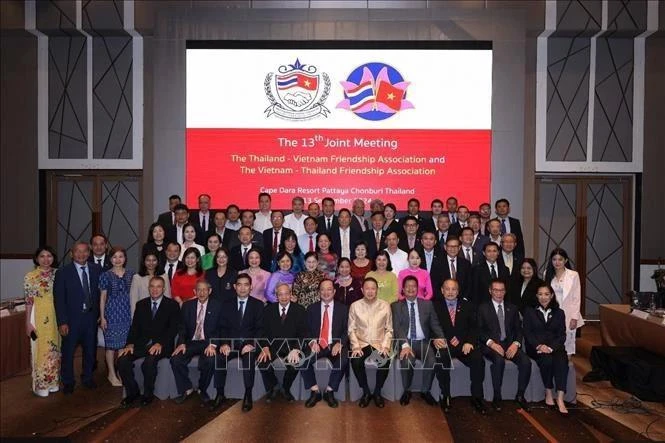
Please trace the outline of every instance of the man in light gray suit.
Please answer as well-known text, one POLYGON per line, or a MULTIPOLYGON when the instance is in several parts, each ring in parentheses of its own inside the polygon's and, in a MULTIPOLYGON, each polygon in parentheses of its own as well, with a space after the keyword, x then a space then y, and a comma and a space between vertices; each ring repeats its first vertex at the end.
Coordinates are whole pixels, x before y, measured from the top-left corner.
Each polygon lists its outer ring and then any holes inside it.
POLYGON ((443 331, 431 302, 418 298, 418 282, 415 276, 407 276, 403 282, 403 294, 405 299, 391 304, 393 319, 394 338, 399 346, 400 369, 402 376, 404 391, 400 399, 400 404, 404 406, 410 403, 411 395, 410 389, 413 376, 413 368, 417 358, 423 363, 423 383, 421 389, 421 396, 429 405, 436 406, 436 401, 430 393, 434 375, 435 358, 438 348, 443 352, 447 352, 443 331))

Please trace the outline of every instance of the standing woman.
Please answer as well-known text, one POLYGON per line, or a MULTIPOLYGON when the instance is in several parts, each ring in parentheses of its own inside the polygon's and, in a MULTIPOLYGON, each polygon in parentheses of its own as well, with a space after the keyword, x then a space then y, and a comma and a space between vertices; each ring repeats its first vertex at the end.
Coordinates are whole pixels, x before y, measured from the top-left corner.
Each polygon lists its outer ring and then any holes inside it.
MULTIPOLYGON (((297 236, 292 232, 288 232, 283 235, 281 242, 280 251, 284 251, 290 254, 293 260, 292 273, 296 274, 304 269, 304 256, 299 247, 297 236)), ((271 264, 271 272, 275 272, 278 268, 276 257, 271 264)))
POLYGON ((164 295, 169 298, 171 297, 169 281, 167 276, 165 276, 164 272, 158 263, 158 256, 153 252, 149 252, 144 258, 140 266, 138 273, 133 276, 130 291, 130 298, 131 314, 133 319, 136 304, 139 300, 150 297, 149 290, 149 282, 152 277, 160 275, 164 275, 164 295))
POLYGON ((125 249, 120 247, 113 247, 110 252, 112 268, 100 275, 99 287, 101 292, 100 303, 100 325, 104 333, 105 353, 108 372, 108 379, 112 386, 122 386, 122 382, 118 377, 115 370, 115 363, 116 351, 124 347, 131 324, 130 288, 135 272, 125 268, 127 259, 125 249))
POLYGON ((183 258, 184 266, 177 270, 171 281, 171 294, 173 299, 181 305, 186 301, 195 297, 194 291, 197 281, 205 276, 201 266, 200 257, 200 251, 194 247, 190 247, 184 251, 183 258))
POLYGON ((216 265, 215 255, 216 251, 220 248, 222 244, 222 240, 220 235, 216 233, 213 233, 208 236, 207 243, 207 247, 209 252, 201 256, 202 270, 207 271, 215 267, 216 265))
POLYGON ((319 268, 329 279, 334 280, 336 273, 336 266, 338 258, 334 252, 330 251, 331 241, 330 237, 327 233, 322 233, 317 236, 317 248, 319 268))
POLYGON ((366 278, 374 278, 378 283, 378 289, 377 298, 390 303, 397 301, 398 291, 398 284, 397 277, 392 271, 392 267, 389 254, 386 250, 379 250, 374 261, 373 270, 366 275, 366 278))
POLYGON ((533 258, 524 258, 520 265, 520 276, 515 280, 515 284, 509 285, 508 296, 508 300, 517 307, 523 315, 525 308, 529 306, 536 307, 537 303, 536 293, 537 289, 543 282, 537 275, 537 264, 533 258))
POLYGON ((389 233, 394 232, 398 233, 398 236, 401 237, 404 232, 400 225, 396 216, 397 212, 396 207, 393 203, 387 203, 384 208, 384 214, 385 220, 383 229, 384 233, 384 239, 389 233))
POLYGON ((338 301, 348 307, 354 302, 364 297, 361 291, 361 280, 354 279, 351 274, 351 261, 347 258, 341 257, 338 262, 338 274, 334 282, 335 295, 334 296, 335 301, 338 301))
POLYGON ((580 313, 581 297, 581 288, 579 275, 576 271, 572 270, 567 252, 561 248, 556 248, 551 252, 545 276, 545 282, 550 284, 554 291, 558 303, 565 313, 566 321, 566 331, 567 336, 565 346, 569 358, 575 354, 575 349, 576 329, 584 325, 584 321, 580 313))
POLYGON ((296 298, 296 302, 306 308, 310 305, 319 301, 319 283, 327 277, 318 267, 318 260, 316 252, 311 251, 306 254, 304 259, 305 269, 297 274, 293 284, 293 293, 296 298))
POLYGON ((536 289, 537 307, 527 306, 524 312, 523 325, 526 353, 537 363, 546 390, 545 401, 548 406, 554 406, 553 389, 556 384, 557 394, 556 403, 560 413, 566 415, 568 412, 564 402, 564 397, 566 390, 569 366, 564 344, 567 338, 565 314, 554 297, 554 290, 546 283, 541 283, 536 289))
POLYGON ((41 397, 47 397, 49 393, 55 392, 59 390, 61 356, 60 351, 60 337, 56 320, 53 291, 53 285, 57 265, 55 251, 49 246, 43 246, 36 250, 33 256, 33 261, 35 269, 27 273, 24 278, 24 293, 26 304, 26 333, 31 339, 32 389, 34 394, 41 397))
POLYGON ((141 257, 145 257, 148 253, 152 253, 156 255, 158 259, 159 267, 163 267, 166 262, 166 254, 165 254, 167 243, 165 239, 166 232, 163 226, 158 223, 153 223, 150 227, 147 242, 143 245, 141 257))
POLYGON ((261 301, 265 304, 266 303, 265 290, 267 282, 271 275, 271 273, 261 268, 261 261, 262 259, 260 251, 256 249, 250 249, 247 254, 247 262, 249 266, 248 268, 239 272, 240 274, 247 273, 251 278, 251 289, 250 296, 251 296, 261 301))
POLYGON ((355 249, 355 257, 351 264, 351 276, 355 279, 362 282, 364 279, 367 273, 371 271, 373 266, 373 261, 367 257, 368 247, 364 241, 361 241, 356 244, 355 249))
MULTIPOLYGON (((229 251, 224 247, 219 247, 216 251, 214 258, 216 267, 209 269, 205 272, 205 278, 210 284, 212 291, 209 297, 215 299, 221 302, 236 298, 236 293, 233 285, 235 284, 237 275, 236 271, 229 266, 229 251)), ((209 239, 209 243, 213 236, 218 234, 212 234, 209 239)))
POLYGON ((199 255, 202 256, 205 254, 205 248, 195 242, 196 236, 196 230, 193 224, 187 222, 183 227, 183 242, 181 246, 181 255, 179 259, 182 260, 187 249, 191 248, 195 248, 199 251, 199 255))
POLYGON ((266 284, 265 293, 265 299, 270 303, 277 303, 276 289, 279 284, 285 283, 292 287, 295 278, 295 274, 291 272, 293 264, 293 260, 290 254, 285 251, 281 251, 277 254, 276 259, 279 269, 271 274, 266 284))
POLYGON ((409 251, 407 261, 408 259, 408 267, 400 271, 398 277, 398 286, 400 291, 399 300, 405 299, 401 292, 405 277, 411 275, 417 278, 419 288, 418 293, 418 297, 427 300, 431 300, 433 296, 433 293, 431 281, 429 274, 426 269, 420 268, 421 260, 420 256, 417 250, 414 248, 409 251))

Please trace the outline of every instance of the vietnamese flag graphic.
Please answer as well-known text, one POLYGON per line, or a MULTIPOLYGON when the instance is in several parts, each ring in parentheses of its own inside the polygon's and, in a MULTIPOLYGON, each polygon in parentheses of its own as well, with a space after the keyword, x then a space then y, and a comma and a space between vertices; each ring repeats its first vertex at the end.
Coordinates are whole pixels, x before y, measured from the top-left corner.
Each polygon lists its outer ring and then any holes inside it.
POLYGON ((376 96, 376 101, 383 104, 396 111, 400 111, 402 104, 402 100, 404 96, 405 91, 396 87, 390 83, 385 81, 381 81, 377 89, 376 96))
POLYGON ((318 86, 318 76, 312 76, 301 73, 295 73, 285 76, 281 76, 277 78, 277 83, 278 89, 283 90, 289 89, 293 87, 299 87, 304 89, 313 91, 317 90, 318 86))

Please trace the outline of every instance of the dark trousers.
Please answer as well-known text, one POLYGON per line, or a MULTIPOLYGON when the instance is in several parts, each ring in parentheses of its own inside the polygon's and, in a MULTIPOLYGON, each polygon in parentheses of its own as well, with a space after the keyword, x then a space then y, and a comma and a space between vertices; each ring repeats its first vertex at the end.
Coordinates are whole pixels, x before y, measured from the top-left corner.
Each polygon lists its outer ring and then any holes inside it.
MULTIPOLYGON (((266 391, 269 392, 276 387, 279 383, 274 370, 272 363, 279 358, 286 360, 288 353, 281 355, 271 350, 271 354, 272 360, 260 363, 258 365, 261 371, 261 375, 263 380, 266 391)), ((294 381, 298 373, 298 368, 289 364, 285 364, 285 372, 282 385, 285 392, 289 392, 294 381)))
POLYGON ((144 382, 144 397, 153 397, 158 363, 160 359, 170 357, 171 349, 168 353, 163 350, 161 354, 155 356, 147 354, 148 348, 135 348, 133 354, 126 354, 119 358, 117 362, 118 371, 126 391, 127 397, 135 396, 140 393, 139 386, 134 377, 134 361, 141 358, 145 358, 141 365, 144 382))
POLYGON ((188 390, 192 388, 192 383, 189 377, 189 372, 188 365, 194 356, 198 356, 198 368, 200 372, 199 385, 199 389, 204 396, 212 378, 214 370, 215 356, 209 357, 204 355, 204 350, 209 345, 208 341, 193 341, 186 345, 186 350, 184 354, 179 354, 170 358, 170 362, 172 367, 176 383, 177 390, 179 395, 183 395, 188 390))
POLYGON ((414 371, 414 366, 417 360, 421 360, 423 367, 422 371, 423 379, 421 388, 421 392, 425 393, 430 391, 433 382, 436 359, 435 355, 437 352, 430 344, 429 340, 408 340, 415 357, 410 357, 399 361, 400 371, 402 378, 404 391, 409 391, 412 383, 414 371))
POLYGON ((69 322, 69 332, 67 336, 62 338, 61 353, 61 376, 63 384, 68 385, 75 385, 73 363, 76 346, 80 343, 82 345, 83 357, 83 361, 82 382, 91 382, 93 379, 92 373, 96 358, 97 315, 91 311, 86 313, 81 313, 75 322, 69 322))
POLYGON ((553 389, 555 385, 558 391, 566 392, 568 373, 569 370, 568 359, 565 349, 561 349, 553 352, 550 354, 540 354, 530 355, 538 365, 543 382, 546 389, 553 389))
MULTIPOLYGON (((331 371, 328 384, 336 393, 347 370, 348 364, 348 358, 347 353, 344 349, 336 356, 331 356, 331 346, 329 346, 325 349, 321 349, 319 353, 308 360, 303 370, 302 375, 304 382, 305 388, 309 390, 312 387, 317 384, 315 374, 315 368, 318 359, 325 358, 330 359, 331 371)), ((324 388, 320 386, 319 388, 324 388)))
POLYGON ((217 394, 220 395, 224 393, 227 373, 227 369, 229 362, 235 359, 239 359, 241 364, 244 386, 246 391, 251 391, 254 385, 255 377, 256 359, 257 355, 256 350, 254 351, 248 352, 243 355, 240 354, 241 348, 232 350, 228 357, 217 352, 215 365, 215 386, 217 390, 217 394))
MULTIPOLYGON (((365 365, 365 361, 372 353, 374 349, 373 347, 369 345, 363 348, 362 347, 363 356, 351 358, 351 366, 360 386, 362 387, 364 394, 369 395, 371 392, 368 384, 365 365)), ((379 365, 377 369, 376 380, 376 385, 374 391, 374 395, 380 395, 383 386, 388 376, 390 364, 390 359, 388 358, 384 363, 379 365)))
POLYGON ((452 370, 452 359, 456 358, 466 366, 470 368, 471 390, 471 394, 473 398, 483 399, 483 385, 485 374, 485 361, 480 350, 476 348, 466 355, 462 351, 462 343, 456 347, 448 346, 449 353, 444 349, 440 350, 440 364, 436 369, 437 380, 439 381, 442 396, 450 396, 450 370, 452 370))
MULTIPOLYGON (((491 363, 490 370, 492 378, 494 397, 495 401, 501 399, 501 389, 505 365, 505 357, 502 357, 486 345, 482 345, 482 353, 491 363)), ((527 355, 520 348, 511 361, 517 365, 518 369, 518 383, 517 396, 523 396, 528 385, 531 373, 531 361, 527 355)), ((507 350, 511 343, 505 342, 499 344, 506 350, 507 350)))

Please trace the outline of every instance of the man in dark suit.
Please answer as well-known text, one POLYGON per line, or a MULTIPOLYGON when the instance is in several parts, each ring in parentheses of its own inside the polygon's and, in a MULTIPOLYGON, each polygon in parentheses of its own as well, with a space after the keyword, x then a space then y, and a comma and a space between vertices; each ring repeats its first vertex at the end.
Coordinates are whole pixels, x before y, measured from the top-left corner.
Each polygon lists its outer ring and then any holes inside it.
POLYGON ((174 342, 178 329, 180 310, 178 303, 164 295, 165 279, 161 276, 153 276, 149 283, 149 289, 150 297, 138 301, 125 347, 119 351, 117 365, 119 373, 126 391, 126 396, 121 403, 121 407, 128 408, 136 401, 140 393, 139 387, 134 376, 134 361, 144 357, 141 367, 144 378, 144 392, 141 402, 142 407, 149 404, 155 399, 153 395, 158 363, 160 359, 169 357, 173 351, 174 342))
MULTIPOLYGON (((183 234, 183 229, 185 224, 189 223, 189 210, 187 206, 183 204, 179 204, 174 208, 176 223, 166 230, 166 240, 170 242, 177 242, 182 245, 184 241, 183 234)), ((200 238, 202 234, 199 231, 195 226, 196 237, 200 238)))
POLYGON ((399 350, 399 361, 404 390, 399 403, 404 406, 409 404, 411 396, 410 388, 413 377, 414 366, 417 358, 423 363, 423 381, 421 387, 421 397, 430 405, 436 405, 436 401, 430 393, 434 375, 436 349, 441 349, 445 347, 442 330, 431 302, 418 298, 418 280, 413 276, 408 276, 404 279, 402 293, 406 299, 391 303, 394 336, 399 350))
POLYGON ((198 356, 198 367, 200 372, 199 385, 199 390, 202 402, 206 405, 210 400, 206 392, 213 375, 217 345, 210 340, 220 337, 220 321, 222 313, 221 303, 209 297, 212 290, 210 284, 204 280, 199 280, 196 285, 195 290, 196 298, 185 302, 182 306, 178 345, 172 354, 170 362, 174 373, 178 395, 174 400, 177 404, 181 404, 193 394, 194 390, 189 375, 188 365, 194 356, 198 356))
POLYGON ((448 238, 445 245, 446 254, 442 259, 444 263, 443 270, 443 280, 452 279, 456 280, 460 286, 460 293, 461 297, 468 300, 471 284, 471 275, 472 269, 471 265, 465 258, 459 257, 461 243, 458 238, 451 235, 448 238))
POLYGON ((283 394, 288 403, 296 400, 290 392, 291 386, 297 375, 296 365, 300 365, 301 341, 307 336, 306 315, 305 308, 298 304, 291 302, 291 287, 285 283, 279 283, 276 288, 278 303, 268 304, 264 309, 264 318, 263 339, 259 341, 262 349, 257 359, 267 394, 267 403, 275 400, 279 392, 278 382, 273 369, 272 362, 279 358, 285 363, 286 370, 283 380, 283 394))
POLYGON ((460 249, 459 256, 466 259, 470 263, 472 267, 481 262, 482 258, 483 260, 482 252, 478 252, 473 248, 474 235, 473 228, 467 227, 462 229, 460 236, 461 244, 460 249))
POLYGON ((214 218, 215 213, 210 210, 211 197, 207 194, 200 194, 198 197, 198 205, 199 209, 195 211, 191 211, 189 215, 189 222, 195 227, 197 234, 196 243, 206 246, 209 234, 213 233, 215 229, 214 218))
POLYGON ((456 215, 457 217, 457 221, 451 224, 449 230, 450 234, 459 237, 462 229, 469 226, 469 221, 470 213, 468 207, 463 205, 458 207, 456 215))
POLYGON ((160 214, 157 219, 157 223, 161 225, 166 231, 175 224, 175 206, 181 203, 181 196, 174 194, 169 197, 169 211, 164 212, 160 214))
MULTIPOLYGON (((256 246, 263 249, 263 232, 258 231, 254 228, 256 217, 255 213, 248 209, 242 211, 240 216, 241 226, 246 226, 251 229, 252 235, 251 242, 256 246)), ((235 239, 237 240, 230 245, 232 247, 239 244, 239 240, 235 239)))
POLYGON ((370 229, 370 225, 365 217, 365 202, 361 199, 356 199, 353 201, 352 212, 351 225, 353 229, 360 233, 364 232, 370 229))
POLYGON ((443 212, 443 203, 439 198, 432 200, 431 205, 431 210, 432 214, 430 218, 423 222, 423 226, 421 228, 423 232, 427 231, 432 232, 437 232, 437 224, 438 218, 443 212))
POLYGON ((372 228, 362 233, 362 239, 367 243, 368 251, 368 257, 372 259, 376 257, 377 252, 385 247, 383 226, 385 222, 385 217, 383 212, 374 212, 371 216, 371 220, 372 228))
POLYGON ((181 249, 181 245, 176 242, 168 242, 165 251, 166 261, 164 265, 164 269, 165 277, 168 278, 169 284, 171 283, 172 279, 177 271, 185 265, 179 259, 181 249))
POLYGON ((108 254, 109 249, 108 240, 104 234, 99 233, 92 236, 90 242, 91 252, 88 258, 88 263, 94 263, 101 267, 102 272, 111 269, 112 265, 110 256, 108 254))
POLYGON ((232 246, 236 245, 231 243, 239 243, 237 231, 231 229, 226 227, 226 214, 222 211, 216 211, 213 218, 214 225, 212 229, 212 233, 217 233, 222 239, 222 246, 230 250, 232 246))
POLYGON ((451 196, 447 198, 446 203, 447 214, 449 218, 451 225, 458 222, 458 218, 458 213, 457 215, 458 207, 458 200, 455 196, 451 196))
POLYGON ((418 225, 417 229, 417 233, 418 237, 424 232, 426 226, 430 223, 428 218, 423 216, 419 212, 420 208, 420 204, 419 200, 415 198, 408 199, 407 208, 407 215, 398 221, 403 226, 403 231, 407 232, 406 231, 405 225, 409 216, 415 218, 418 225))
POLYGON ((520 221, 517 219, 509 216, 510 210, 510 204, 508 200, 504 198, 495 201, 495 212, 501 224, 501 234, 512 233, 516 236, 517 239, 516 254, 524 258, 525 254, 524 240, 520 221))
POLYGON ((339 211, 338 218, 338 227, 333 229, 330 231, 331 241, 331 250, 340 258, 345 257, 343 258, 355 259, 355 244, 361 239, 361 231, 356 231, 351 224, 352 215, 348 209, 343 208, 339 211))
POLYGON ((518 254, 516 249, 517 239, 516 234, 508 233, 502 236, 501 248, 501 252, 499 255, 498 261, 508 269, 508 279, 507 281, 508 289, 510 292, 512 287, 519 284, 520 272, 520 267, 523 257, 518 254))
POLYGON ((407 252, 416 247, 420 245, 420 233, 419 222, 417 218, 411 215, 407 215, 402 221, 402 224, 404 232, 399 239, 398 248, 407 252))
POLYGON ((338 227, 338 221, 337 217, 334 213, 335 209, 335 203, 333 199, 329 197, 325 197, 322 201, 322 210, 323 214, 317 218, 317 231, 319 234, 323 233, 330 234, 330 232, 338 227))
POLYGON ((225 301, 222 306, 222 314, 221 318, 219 352, 216 357, 215 383, 217 395, 210 409, 213 410, 220 406, 225 400, 224 392, 227 372, 228 361, 237 358, 241 361, 245 391, 242 408, 243 412, 251 410, 253 405, 252 390, 254 385, 258 338, 262 337, 264 307, 262 302, 250 296, 251 288, 251 278, 248 274, 244 273, 237 276, 234 286, 237 296, 233 299, 225 301))
POLYGON ((480 304, 489 302, 489 292, 490 282, 495 279, 499 279, 502 281, 507 282, 509 278, 508 270, 505 266, 498 262, 499 248, 495 243, 486 243, 483 253, 485 258, 472 268, 471 277, 471 290, 469 294, 470 300, 477 306, 480 304))
POLYGON ((231 267, 237 271, 240 271, 248 268, 247 254, 251 249, 255 249, 262 253, 262 249, 254 245, 251 240, 252 237, 251 228, 243 225, 238 232, 238 238, 240 242, 237 246, 232 247, 229 253, 230 254, 229 261, 231 267))
POLYGON ((420 267, 428 271, 433 288, 435 292, 433 299, 434 301, 441 296, 437 288, 440 288, 443 281, 443 276, 445 265, 442 257, 446 255, 442 253, 440 249, 436 248, 436 238, 434 232, 426 231, 422 234, 421 241, 421 247, 417 248, 421 259, 421 263, 420 267))
POLYGON ((64 385, 63 391, 65 395, 72 393, 75 385, 73 364, 75 347, 81 341, 83 352, 83 361, 82 384, 91 389, 96 387, 92 374, 96 353, 97 322, 99 315, 99 304, 100 300, 99 279, 101 268, 97 265, 88 263, 90 249, 87 243, 79 241, 74 244, 71 251, 73 261, 59 270, 55 275, 54 288, 54 302, 59 333, 63 337, 61 349, 61 378, 64 385))
POLYGON ((489 237, 485 235, 481 229, 480 217, 476 215, 469 216, 469 226, 472 230, 473 236, 471 243, 472 247, 478 254, 482 254, 485 243, 486 245, 489 241, 489 237))
POLYGON ((450 384, 450 370, 452 370, 452 359, 456 358, 470 369, 472 404, 477 411, 483 415, 488 412, 483 399, 483 385, 485 373, 485 362, 477 342, 478 341, 476 312, 472 303, 459 297, 459 285, 457 281, 448 278, 438 290, 442 292, 444 298, 434 303, 434 307, 443 330, 447 345, 447 352, 442 352, 440 362, 442 366, 437 367, 436 375, 441 389, 441 397, 440 404, 445 413, 451 409, 450 384))
POLYGON ((280 245, 282 245, 282 238, 291 233, 296 234, 290 229, 283 227, 284 218, 282 210, 273 210, 271 214, 271 220, 273 227, 264 231, 263 234, 263 251, 264 255, 263 260, 264 269, 269 270, 271 262, 280 250, 280 245))
POLYGON ((521 408, 528 411, 528 405, 523 395, 528 385, 531 373, 531 361, 521 349, 523 338, 522 326, 517 307, 504 301, 506 286, 503 280, 493 279, 490 285, 491 302, 481 304, 478 308, 478 324, 480 345, 484 356, 491 362, 490 369, 494 393, 492 407, 497 411, 501 411, 501 389, 506 360, 510 360, 518 366, 518 385, 516 399, 521 408))
POLYGON ((447 214, 441 214, 437 219, 437 230, 435 233, 437 241, 437 246, 441 251, 445 253, 445 243, 447 239, 450 234, 449 230, 450 224, 450 220, 447 214))
POLYGON ((332 280, 324 279, 319 284, 319 291, 320 301, 310 305, 307 309, 307 335, 310 339, 307 354, 316 354, 307 360, 302 375, 306 389, 310 390, 310 397, 304 405, 309 408, 315 406, 317 402, 323 399, 332 408, 339 407, 334 395, 337 391, 348 366, 348 309, 344 304, 334 301, 335 290, 332 280), (331 370, 330 377, 324 394, 321 393, 316 381, 314 368, 320 358, 326 358, 330 360, 331 370))

